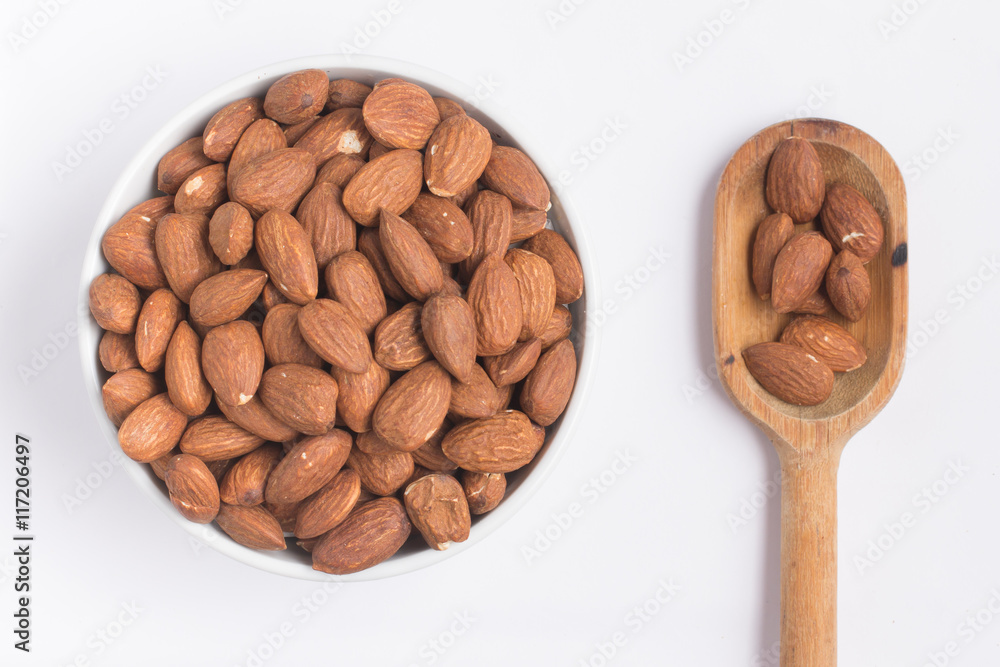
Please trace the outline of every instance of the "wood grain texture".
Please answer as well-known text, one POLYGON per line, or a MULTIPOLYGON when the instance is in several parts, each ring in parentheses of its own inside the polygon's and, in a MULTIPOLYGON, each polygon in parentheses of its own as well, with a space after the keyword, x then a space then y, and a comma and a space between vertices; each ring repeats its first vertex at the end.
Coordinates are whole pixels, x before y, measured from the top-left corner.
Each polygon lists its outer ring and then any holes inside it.
MULTIPOLYGON (((836 573, 837 569, 836 478, 841 453, 848 439, 874 417, 890 398, 899 381, 903 367, 907 324, 906 197, 902 176, 888 152, 870 136, 849 125, 819 118, 778 123, 754 135, 734 154, 720 178, 715 205, 713 261, 713 326, 718 374, 731 400, 773 441, 781 462, 783 488, 781 540, 781 667, 831 667, 836 665, 836 573), (765 179, 768 161, 778 143, 791 135, 809 139, 822 160, 826 183, 844 182, 861 191, 877 210, 885 229, 885 244, 868 266, 873 294, 867 315, 854 324, 835 314, 834 319, 856 337, 868 351, 868 362, 855 372, 837 375, 831 398, 814 407, 793 406, 770 395, 750 375, 742 359, 742 350, 756 343, 776 340, 792 316, 774 313, 770 303, 757 297, 752 282, 750 258, 756 226, 771 212, 765 200, 765 179)), ((818 228, 818 221, 797 226, 797 230, 818 228)))

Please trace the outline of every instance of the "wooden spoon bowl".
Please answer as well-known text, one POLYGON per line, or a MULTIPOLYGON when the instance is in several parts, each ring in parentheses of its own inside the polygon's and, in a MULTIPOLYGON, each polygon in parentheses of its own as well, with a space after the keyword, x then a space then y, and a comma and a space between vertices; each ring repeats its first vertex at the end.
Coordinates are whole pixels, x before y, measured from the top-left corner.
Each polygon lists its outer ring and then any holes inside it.
MULTIPOLYGON (((713 262, 713 328, 719 377, 734 403, 769 436, 777 449, 782 469, 782 560, 781 667, 831 667, 836 665, 836 474, 842 449, 850 437, 871 420, 890 398, 901 376, 906 344, 907 288, 906 191, 899 168, 879 142, 854 127, 830 120, 808 119, 778 123, 754 135, 732 156, 720 179, 715 206, 713 262), (754 291, 749 258, 757 225, 771 212, 765 197, 765 179, 769 159, 777 144, 790 135, 809 139, 821 159, 827 184, 846 183, 861 191, 880 215, 886 236, 880 252, 866 266, 872 283, 872 299, 862 320, 852 324, 835 313, 830 316, 859 340, 869 354, 866 364, 853 372, 837 374, 831 397, 817 406, 803 407, 786 403, 764 390, 749 373, 742 357, 743 350, 757 343, 776 340, 793 316, 779 314, 754 291)), ((796 232, 819 227, 817 221, 796 226, 796 232)))

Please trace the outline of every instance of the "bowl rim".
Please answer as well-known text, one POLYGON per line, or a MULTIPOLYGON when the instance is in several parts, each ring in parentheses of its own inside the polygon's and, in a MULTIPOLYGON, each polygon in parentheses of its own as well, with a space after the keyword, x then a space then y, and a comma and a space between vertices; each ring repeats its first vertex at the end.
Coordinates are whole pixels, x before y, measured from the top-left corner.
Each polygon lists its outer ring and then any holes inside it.
POLYGON ((148 467, 121 455, 122 466, 144 494, 192 538, 229 557, 263 571, 300 579, 327 582, 371 581, 404 574, 428 567, 465 551, 487 538, 523 508, 560 461, 581 416, 596 372, 601 325, 587 322, 586 313, 600 303, 597 270, 581 217, 565 192, 553 189, 558 174, 537 141, 510 113, 486 99, 470 100, 461 92, 471 87, 437 70, 397 59, 365 55, 322 54, 291 59, 259 67, 219 85, 184 107, 146 141, 118 176, 98 215, 86 249, 79 286, 78 339, 84 382, 98 423, 113 451, 118 451, 117 430, 105 414, 101 393, 101 366, 96 354, 102 332, 89 313, 89 286, 94 277, 107 269, 100 246, 105 231, 135 204, 121 201, 149 160, 158 161, 170 136, 176 134, 200 116, 209 116, 237 97, 238 91, 257 85, 261 87, 282 75, 304 69, 321 69, 338 78, 373 74, 377 77, 397 76, 455 98, 475 117, 484 117, 504 130, 506 143, 516 145, 530 155, 552 188, 553 210, 561 213, 563 230, 580 259, 586 288, 579 311, 583 318, 574 318, 574 340, 579 358, 576 384, 569 405, 549 437, 542 457, 538 456, 516 489, 495 509, 477 519, 469 539, 440 552, 428 548, 401 556, 396 555, 366 570, 347 575, 332 575, 313 570, 308 563, 274 557, 272 552, 257 551, 243 546, 227 537, 216 524, 195 524, 184 519, 176 510, 148 467))

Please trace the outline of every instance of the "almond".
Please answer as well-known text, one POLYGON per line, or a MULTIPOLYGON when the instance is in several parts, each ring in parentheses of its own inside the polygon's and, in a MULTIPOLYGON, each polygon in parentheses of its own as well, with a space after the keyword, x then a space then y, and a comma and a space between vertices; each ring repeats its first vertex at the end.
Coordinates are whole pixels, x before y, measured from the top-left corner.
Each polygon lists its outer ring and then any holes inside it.
POLYGON ((166 352, 164 368, 164 376, 170 401, 182 412, 191 417, 203 414, 211 403, 212 389, 201 370, 201 342, 198 336, 186 321, 182 321, 177 326, 172 336, 166 352))
POLYGON ((365 333, 346 307, 338 302, 327 299, 315 299, 299 310, 298 318, 299 330, 304 340, 322 359, 351 373, 363 373, 372 361, 371 349, 365 333))
POLYGON ((262 376, 264 364, 264 349, 259 335, 253 324, 243 320, 237 320, 211 329, 203 339, 202 350, 202 368, 206 378, 221 401, 234 406, 244 405, 255 395, 262 376))
POLYGON ((829 298, 833 305, 844 317, 853 322, 859 321, 866 310, 871 298, 871 285, 869 276, 860 259, 848 250, 843 250, 836 255, 831 262, 826 274, 826 285, 829 298))
POLYGON ((832 256, 832 247, 823 235, 817 232, 807 232, 793 237, 779 253, 775 261, 771 293, 771 300, 775 311, 779 313, 791 312, 800 306, 821 285, 832 256))
POLYGON ((468 280, 485 257, 494 254, 502 257, 507 251, 510 241, 510 234, 512 222, 512 210, 509 199, 490 190, 482 190, 473 197, 467 207, 467 211, 473 233, 473 249, 467 258, 460 263, 460 275, 464 280, 468 280))
POLYGON ((451 398, 451 384, 449 374, 436 361, 427 361, 409 371, 393 383, 384 393, 375 410, 372 420, 373 430, 388 443, 402 451, 412 451, 428 440, 443 421, 447 413, 451 398))
POLYGON ((266 272, 250 269, 233 269, 215 275, 202 281, 195 289, 190 298, 190 312, 192 320, 203 326, 212 327, 232 321, 243 315, 259 296, 268 279, 266 272))
POLYGON ((437 258, 427 243, 416 229, 402 218, 383 209, 380 214, 379 236, 382 251, 393 274, 403 289, 411 296, 419 301, 423 301, 441 289, 443 277, 437 258))
POLYGON ((413 459, 409 453, 396 451, 388 454, 368 454, 356 447, 351 452, 346 465, 358 473, 362 489, 366 489, 379 496, 388 496, 393 494, 405 484, 414 471, 413 459))
POLYGON ((522 315, 522 327, 519 337, 520 342, 539 336, 545 329, 556 303, 556 284, 553 270, 548 261, 533 253, 523 249, 510 249, 503 259, 513 272, 518 282, 522 315))
POLYGON ((206 125, 203 135, 203 151, 206 156, 217 162, 225 162, 230 158, 237 143, 244 132, 252 123, 264 116, 262 99, 251 97, 234 101, 224 107, 213 116, 206 125))
POLYGON ((340 418, 349 428, 357 433, 363 433, 372 429, 372 416, 379 401, 390 384, 389 371, 373 361, 363 373, 350 373, 336 366, 331 367, 331 373, 338 385, 337 410, 340 418))
POLYGON ((282 129, 286 142, 289 147, 293 147, 311 128, 319 122, 321 116, 314 116, 303 121, 289 125, 283 125, 282 129))
POLYGON ((338 388, 334 379, 328 374, 318 369, 298 364, 287 363, 274 366, 265 372, 261 382, 261 398, 265 406, 278 418, 298 431, 310 435, 322 435, 329 431, 335 423, 338 388))
POLYGON ((521 249, 526 250, 542 257, 551 265, 556 283, 556 303, 561 304, 573 303, 582 296, 584 287, 584 278, 581 264, 576 254, 563 237, 555 231, 546 229, 531 237, 522 244, 521 249))
POLYGON ((465 110, 460 104, 451 99, 443 97, 434 97, 433 100, 438 110, 441 120, 443 121, 455 115, 465 115, 465 110))
POLYGON ((820 215, 823 229, 836 251, 849 250, 860 259, 862 264, 872 260, 882 247, 884 236, 884 231, 881 219, 878 213, 865 196, 849 185, 837 182, 828 188, 820 215))
POLYGON ((325 282, 331 298, 344 305, 354 318, 367 336, 371 335, 379 323, 386 317, 387 312, 385 296, 379 284, 378 276, 368 259, 361 253, 353 250, 349 250, 334 257, 326 268, 325 275, 325 282))
POLYGON ((513 243, 523 241, 535 235, 546 228, 547 220, 547 216, 546 212, 532 209, 514 208, 513 210, 510 241, 513 243))
POLYGON ((833 371, 809 352, 798 346, 784 343, 765 342, 751 346, 743 351, 743 357, 750 373, 761 385, 767 391, 778 398, 792 404, 804 406, 816 405, 826 400, 832 392, 834 380, 833 371))
POLYGON ((495 509, 503 499, 506 489, 506 476, 502 473, 483 473, 463 471, 461 478, 462 487, 471 513, 475 515, 480 515, 495 509))
POLYGON ((276 210, 289 213, 293 211, 312 186, 316 173, 316 167, 313 154, 295 147, 275 150, 255 158, 243 167, 232 182, 232 199, 243 205, 255 216, 260 216, 269 211, 276 210))
POLYGON ((286 545, 282 529, 276 518, 262 506, 243 507, 222 503, 216 520, 221 529, 239 544, 254 549, 276 551, 286 550, 286 545))
POLYGON ((527 341, 520 342, 510 351, 502 355, 483 358, 483 366, 490 378, 497 387, 512 385, 524 379, 535 366, 541 354, 542 348, 541 339, 533 338, 527 341))
POLYGON ((520 404, 523 411, 536 423, 542 426, 549 426, 561 415, 568 403, 575 383, 577 362, 573 344, 568 340, 564 340, 554 345, 540 356, 534 368, 528 375, 520 394, 520 404))
POLYGON ((375 361, 388 370, 404 371, 409 370, 432 358, 432 354, 423 336, 421 321, 422 305, 412 301, 385 318, 377 327, 374 333, 374 346, 373 353, 375 361))
POLYGON ((298 319, 301 306, 286 303, 276 305, 270 309, 265 317, 261 332, 265 356, 271 366, 287 363, 295 363, 318 368, 322 367, 323 361, 309 345, 302 336, 299 328, 298 319))
POLYGON ((107 371, 113 373, 131 368, 136 368, 140 366, 135 349, 135 335, 115 333, 107 330, 102 336, 99 346, 99 358, 103 368, 107 371))
POLYGON ((101 274, 92 281, 89 290, 89 310, 101 328, 116 333, 125 334, 134 333, 142 303, 138 290, 131 282, 117 274, 101 274))
POLYGON ((809 296, 809 297, 791 312, 798 313, 820 315, 824 315, 830 312, 833 307, 824 291, 820 288, 809 296))
POLYGON ((203 137, 195 137, 188 140, 166 153, 160 161, 157 170, 157 188, 163 192, 172 195, 177 192, 182 182, 191 174, 201 168, 212 164, 212 160, 203 153, 203 137))
POLYGON ((136 331, 136 353, 141 366, 150 373, 162 369, 165 360, 167 348, 176 327, 184 318, 184 306, 170 290, 165 288, 154 291, 146 300, 139 314, 136 331))
POLYGON ((423 176, 431 193, 440 197, 449 197, 457 195, 477 181, 482 174, 489 160, 492 148, 492 141, 489 131, 477 121, 464 114, 453 115, 439 123, 428 141, 424 159, 423 176))
POLYGON ((322 117, 307 130, 295 144, 295 147, 305 150, 313 154, 317 165, 321 165, 337 154, 357 154, 364 155, 369 149, 373 140, 366 127, 359 108, 342 108, 322 117))
POLYGON ((300 505, 297 512, 294 533, 298 538, 307 539, 321 536, 344 521, 356 504, 361 492, 360 478, 354 470, 344 468, 332 480, 300 505))
POLYGON ((237 177, 249 163, 259 157, 280 149, 288 148, 286 137, 276 122, 266 118, 262 118, 252 123, 243 134, 234 149, 228 165, 227 174, 227 185, 230 197, 233 200, 234 185, 237 177))
POLYGON ((174 203, 174 208, 177 213, 184 214, 210 215, 228 199, 226 183, 226 167, 221 164, 212 164, 194 172, 183 181, 175 196, 174 203))
POLYGON ((836 372, 844 372, 854 370, 862 366, 867 361, 867 355, 862 345, 846 330, 825 317, 806 315, 795 319, 785 327, 780 338, 780 342, 799 346, 811 353, 820 361, 836 372))
POLYGON ((410 520, 431 547, 436 550, 446 550, 451 544, 463 542, 469 537, 471 526, 470 510, 462 485, 451 475, 435 473, 420 478, 407 486, 404 493, 404 502, 410 520))
POLYGON ((798 137, 789 137, 778 144, 769 161, 766 180, 766 195, 768 203, 775 211, 789 215, 795 223, 803 223, 815 219, 823 204, 826 185, 821 162, 816 151, 808 140, 798 137))
POLYGON ((500 408, 500 396, 496 387, 484 369, 478 364, 474 364, 468 381, 464 383, 452 378, 451 400, 449 407, 449 414, 459 418, 478 418, 485 417, 495 414, 500 408))
POLYGON ((263 443, 263 439, 249 432, 220 415, 208 415, 195 419, 189 423, 178 444, 182 452, 196 456, 204 461, 222 461, 241 456, 256 449, 263 443))
POLYGON ((166 393, 161 393, 145 400, 129 413, 122 423, 118 433, 118 438, 122 451, 130 458, 139 462, 149 462, 157 459, 169 452, 177 445, 188 423, 187 417, 173 406, 166 393))
POLYGON ((469 256, 473 249, 474 237, 472 228, 468 218, 462 210, 449 200, 426 193, 421 193, 401 217, 414 226, 431 248, 435 255, 440 261, 452 263, 461 261, 469 256))
POLYGON ((340 524, 328 532, 314 545, 312 553, 313 569, 337 575, 349 574, 369 568, 387 559, 398 551, 410 534, 411 526, 403 506, 394 498, 379 498, 359 506, 340 524))
POLYGON ((487 188, 504 195, 516 206, 524 208, 547 211, 550 205, 550 192, 545 180, 532 160, 524 153, 516 148, 505 146, 494 146, 488 163, 482 176, 482 181, 487 188))
POLYGON ((250 401, 240 406, 232 406, 223 401, 216 399, 216 403, 227 418, 244 429, 267 441, 282 442, 290 440, 297 435, 297 431, 275 417, 263 403, 257 394, 250 401))
POLYGON ((489 417, 468 421, 453 428, 445 437, 442 443, 442 450, 447 457, 466 470, 485 473, 510 472, 526 465, 534 458, 544 441, 544 432, 532 423, 524 413, 510 410, 489 417))
POLYGON ((164 216, 158 224, 155 235, 156 253, 169 284, 174 293, 185 304, 189 303, 192 293, 198 284, 221 270, 221 264, 214 252, 209 241, 209 220, 205 215, 172 213, 164 216))
POLYGON ((138 204, 125 213, 128 215, 135 215, 152 219, 154 222, 158 220, 168 213, 174 212, 173 207, 173 202, 174 198, 171 194, 152 198, 138 204))
POLYGON ((758 294, 763 299, 767 299, 770 295, 773 278, 774 263, 780 251, 792 237, 794 233, 794 224, 791 218, 785 213, 775 213, 764 219, 758 227, 755 238, 752 251, 752 275, 753 283, 758 294))
POLYGON ((269 87, 264 100, 263 108, 267 116, 280 123, 294 124, 319 114, 325 106, 329 91, 329 79, 324 71, 318 69, 300 70, 283 76, 269 87))
POLYGON ((358 237, 358 249, 369 261, 378 278, 380 284, 385 294, 389 298, 399 302, 408 302, 409 297, 393 275, 386 259, 382 251, 377 228, 364 228, 358 237))
POLYGON ((289 213, 278 210, 270 210, 257 221, 255 233, 257 251, 263 266, 278 289, 293 303, 304 305, 316 297, 318 290, 318 274, 315 256, 307 233, 289 213))
POLYGON ((380 82, 366 98, 362 108, 365 123, 369 131, 376 140, 390 148, 421 149, 426 145, 433 131, 440 121, 440 116, 430 94, 418 85, 398 79, 380 82))
POLYGON ((211 523, 217 516, 220 505, 219 488, 215 478, 204 463, 196 457, 184 453, 171 458, 164 471, 164 478, 171 502, 184 517, 190 521, 203 524, 211 523))
POLYGON ((453 426, 451 422, 446 419, 430 438, 422 445, 411 453, 415 463, 433 472, 452 472, 457 469, 457 465, 446 457, 441 450, 441 443, 445 435, 453 426))
POLYGON ((556 343, 568 337, 572 330, 572 314, 566 306, 561 305, 557 305, 550 316, 547 326, 539 337, 542 344, 542 350, 544 351, 556 343))
POLYGON ((226 202, 216 209, 209 222, 209 242, 213 250, 222 263, 226 265, 236 264, 246 256, 253 246, 253 220, 246 208, 236 202, 226 202))
POLYGON ((523 319, 519 287, 516 276, 499 255, 489 255, 479 265, 469 284, 467 298, 474 314, 477 336, 477 354, 484 356, 493 356, 505 353, 514 347, 522 330, 523 319))
POLYGON ((224 476, 219 491, 222 502, 232 505, 253 506, 263 503, 265 486, 269 475, 283 455, 282 447, 275 443, 267 443, 240 457, 224 476))
POLYGON ((156 220, 148 216, 130 213, 124 216, 107 230, 102 240, 102 251, 109 264, 126 279, 141 289, 152 290, 167 286, 168 282, 158 259, 155 246, 156 220))
POLYGON ((372 87, 357 81, 349 79, 338 79, 329 82, 329 95, 326 107, 329 111, 343 108, 361 108, 366 98, 372 91, 372 87))
POLYGON ((310 239, 319 270, 323 271, 334 257, 354 249, 356 244, 356 224, 341 203, 342 193, 338 186, 328 183, 316 183, 302 201, 297 210, 296 217, 310 239))
POLYGON ((402 214, 413 202, 420 192, 422 181, 422 154, 415 150, 401 149, 392 151, 374 158, 358 170, 343 190, 343 204, 354 220, 363 225, 370 226, 377 224, 380 208, 397 215, 402 214))
MULTIPOLYGON (((301 502, 282 504, 276 504, 265 502, 262 506, 275 517, 284 532, 289 533, 293 531, 295 524, 298 510, 302 503, 301 502)), ((300 546, 302 542, 297 542, 300 546)))
POLYGON ((356 154, 345 154, 341 153, 333 156, 319 169, 314 183, 314 187, 322 183, 328 183, 336 187, 340 190, 344 189, 356 173, 366 164, 366 160, 356 154))
POLYGON ((266 500, 271 503, 289 503, 303 500, 323 487, 334 478, 348 459, 353 440, 350 433, 337 429, 332 429, 328 433, 305 438, 292 447, 269 476, 265 492, 266 500))
POLYGON ((426 301, 421 311, 421 329, 427 345, 436 359, 444 368, 461 382, 467 382, 470 378, 476 357, 476 333, 474 315, 471 306, 459 296, 434 296, 426 301))
POLYGON ((160 381, 155 376, 140 368, 132 368, 118 371, 107 380, 102 387, 102 398, 105 411, 109 418, 116 427, 120 426, 133 410, 145 401, 163 391, 160 381))

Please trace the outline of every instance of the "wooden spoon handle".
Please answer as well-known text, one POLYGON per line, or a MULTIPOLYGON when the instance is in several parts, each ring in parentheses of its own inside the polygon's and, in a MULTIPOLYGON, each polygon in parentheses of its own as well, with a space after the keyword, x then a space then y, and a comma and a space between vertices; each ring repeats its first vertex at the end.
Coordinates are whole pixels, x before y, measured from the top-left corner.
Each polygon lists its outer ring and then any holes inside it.
POLYGON ((837 617, 837 470, 839 462, 839 448, 822 448, 808 452, 787 452, 782 456, 781 555, 781 600, 780 667, 835 667, 837 663, 836 627, 837 617))

